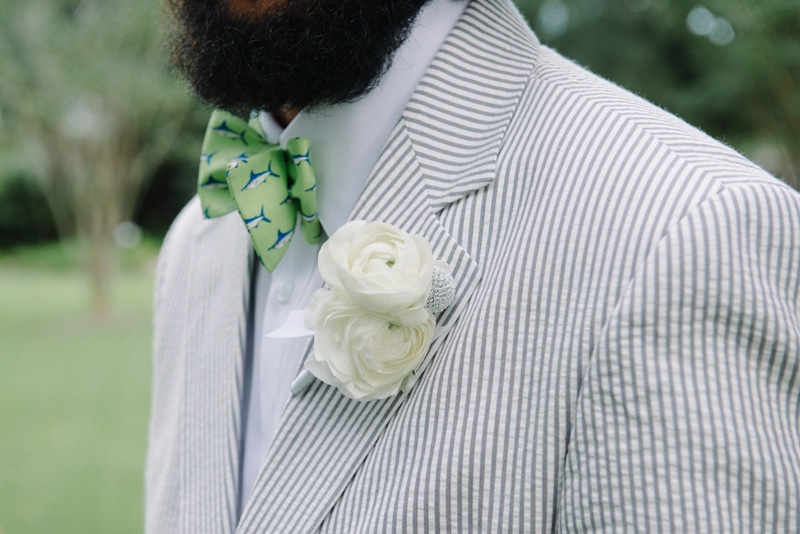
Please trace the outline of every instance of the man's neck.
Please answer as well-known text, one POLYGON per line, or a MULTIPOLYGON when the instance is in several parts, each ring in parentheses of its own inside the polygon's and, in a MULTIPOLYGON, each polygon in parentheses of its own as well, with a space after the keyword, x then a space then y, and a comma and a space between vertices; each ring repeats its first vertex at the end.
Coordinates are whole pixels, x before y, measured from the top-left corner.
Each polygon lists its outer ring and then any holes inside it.
POLYGON ((293 108, 285 107, 272 113, 276 121, 284 128, 298 115, 301 110, 297 108, 293 108))

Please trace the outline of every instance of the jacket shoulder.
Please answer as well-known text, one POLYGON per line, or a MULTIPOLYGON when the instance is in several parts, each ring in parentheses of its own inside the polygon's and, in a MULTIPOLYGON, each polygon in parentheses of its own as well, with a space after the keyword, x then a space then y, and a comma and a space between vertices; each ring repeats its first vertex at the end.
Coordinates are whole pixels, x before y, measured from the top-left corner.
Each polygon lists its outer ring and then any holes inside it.
POLYGON ((559 126, 569 128, 584 127, 573 142, 590 149, 599 143, 613 141, 605 146, 610 155, 622 155, 626 148, 632 152, 654 144, 678 157, 688 166, 703 170, 711 178, 724 181, 741 181, 744 174, 747 181, 776 181, 769 174, 733 149, 669 112, 617 85, 594 74, 550 49, 542 46, 526 89, 531 102, 547 102, 554 117, 559 117, 559 126))

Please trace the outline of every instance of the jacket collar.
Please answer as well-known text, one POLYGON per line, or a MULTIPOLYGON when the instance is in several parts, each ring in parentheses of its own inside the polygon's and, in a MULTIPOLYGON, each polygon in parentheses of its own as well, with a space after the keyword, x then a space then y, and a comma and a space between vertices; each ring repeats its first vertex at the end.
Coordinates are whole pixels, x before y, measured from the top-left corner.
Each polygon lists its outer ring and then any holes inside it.
MULTIPOLYGON (((474 0, 465 11, 424 76, 385 147, 350 218, 384 221, 430 240, 435 258, 446 261, 452 268, 457 288, 456 303, 437 320, 440 326, 452 325, 466 308, 469 299, 479 284, 482 269, 441 223, 437 215, 446 206, 494 181, 498 156, 507 128, 534 63, 537 41, 509 0, 474 0)), ((357 402, 344 397, 335 389, 317 380, 308 390, 290 399, 239 525, 238 532, 305 532, 317 529, 351 481, 397 410, 414 391, 379 401, 357 402)), ((427 358, 435 358, 441 339, 431 347, 427 358)))

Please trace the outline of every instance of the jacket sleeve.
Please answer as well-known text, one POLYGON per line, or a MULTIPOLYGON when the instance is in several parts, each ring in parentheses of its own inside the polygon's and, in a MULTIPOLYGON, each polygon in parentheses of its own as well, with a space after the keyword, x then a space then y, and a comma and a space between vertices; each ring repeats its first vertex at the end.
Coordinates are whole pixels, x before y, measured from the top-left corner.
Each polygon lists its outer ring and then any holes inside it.
POLYGON ((179 297, 187 292, 186 278, 187 264, 191 256, 192 234, 202 212, 196 196, 182 211, 173 224, 160 251, 155 285, 154 304, 153 373, 145 480, 145 532, 176 532, 179 528, 178 522, 180 507, 180 476, 176 470, 180 464, 180 450, 181 428, 180 417, 186 364, 180 356, 185 328, 181 328, 184 312, 181 308, 184 299, 179 297))
POLYGON ((800 196, 782 183, 730 184, 684 216, 663 237, 632 280, 603 331, 584 377, 560 488, 557 526, 559 531, 800 532, 800 379, 800 196))

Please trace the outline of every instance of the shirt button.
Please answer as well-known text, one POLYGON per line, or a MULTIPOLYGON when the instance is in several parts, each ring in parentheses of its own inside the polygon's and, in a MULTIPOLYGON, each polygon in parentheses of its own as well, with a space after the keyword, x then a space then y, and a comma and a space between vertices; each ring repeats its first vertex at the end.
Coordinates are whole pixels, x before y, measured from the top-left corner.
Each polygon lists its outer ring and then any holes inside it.
POLYGON ((292 295, 293 287, 291 283, 282 283, 278 288, 276 295, 277 300, 281 303, 284 304, 288 303, 292 295))

